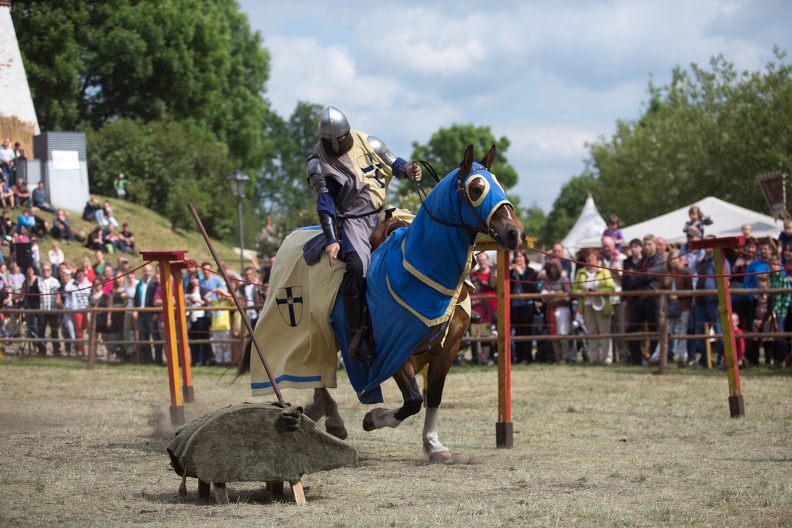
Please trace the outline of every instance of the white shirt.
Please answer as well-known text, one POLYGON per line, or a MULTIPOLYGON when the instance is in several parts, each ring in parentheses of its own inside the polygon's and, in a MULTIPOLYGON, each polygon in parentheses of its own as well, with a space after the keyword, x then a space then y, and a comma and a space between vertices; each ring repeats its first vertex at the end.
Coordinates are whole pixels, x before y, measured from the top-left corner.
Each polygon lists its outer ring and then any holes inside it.
POLYGON ((49 260, 53 267, 57 267, 60 264, 64 262, 65 258, 63 251, 59 248, 57 251, 53 249, 48 252, 48 256, 49 260))

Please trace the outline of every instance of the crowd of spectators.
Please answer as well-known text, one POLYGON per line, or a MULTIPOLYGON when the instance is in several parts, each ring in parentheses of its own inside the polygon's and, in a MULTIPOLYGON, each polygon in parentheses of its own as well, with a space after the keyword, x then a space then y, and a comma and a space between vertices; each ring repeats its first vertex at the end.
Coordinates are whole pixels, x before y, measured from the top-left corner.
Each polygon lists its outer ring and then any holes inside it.
MULTIPOLYGON (((600 249, 584 249, 577 255, 565 257, 562 245, 556 243, 545 256, 545 261, 538 272, 526 272, 526 254, 522 251, 514 252, 510 268, 511 294, 546 293, 542 299, 511 299, 512 349, 512 362, 525 364, 536 361, 566 364, 584 360, 593 364, 656 365, 660 359, 659 334, 659 290, 667 290, 666 318, 669 341, 667 360, 683 367, 709 368, 709 359, 720 369, 726 369, 723 339, 713 340, 709 355, 706 339, 686 339, 687 335, 723 334, 717 295, 679 296, 676 291, 717 290, 715 259, 712 249, 692 249, 691 242, 714 236, 704 234, 704 229, 714 222, 697 207, 691 207, 688 220, 682 228, 688 242, 671 246, 663 238, 648 234, 641 239, 624 241, 617 215, 609 216, 600 249), (563 340, 529 340, 532 335, 570 336, 563 340), (653 337, 649 339, 624 339, 640 332, 653 337), (614 334, 612 338, 586 339, 586 335, 614 334), (630 295, 619 295, 623 291, 637 292, 630 295)), ((739 365, 745 368, 763 364, 771 367, 788 366, 792 363, 789 340, 770 337, 743 337, 744 333, 792 332, 790 293, 783 292, 766 293, 762 290, 791 289, 792 255, 792 219, 786 219, 782 233, 776 238, 754 239, 749 225, 744 226, 745 246, 727 253, 726 268, 732 289, 757 289, 756 295, 732 294, 733 317, 732 328, 737 338, 736 352, 739 365)), ((478 254, 478 266, 471 275, 479 289, 474 296, 473 310, 494 311, 496 306, 486 305, 486 299, 494 300, 495 266, 478 254), (483 269, 489 280, 482 288, 476 279, 483 269)), ((473 344, 473 363, 483 364, 477 350, 481 345, 473 344)), ((484 335, 485 330, 477 329, 472 335, 484 335)), ((492 322, 482 322, 492 328, 492 322)))
MULTIPOLYGON (((130 267, 129 257, 119 254, 113 263, 106 260, 103 251, 96 251, 93 260, 87 257, 74 267, 53 249, 49 260, 40 265, 41 275, 31 266, 23 273, 15 262, 8 268, 5 263, 0 263, 0 303, 24 320, 34 353, 41 356, 85 356, 88 331, 91 326, 109 355, 121 361, 165 365, 167 359, 163 355, 163 333, 161 311, 146 309, 162 307, 163 295, 156 266, 146 263, 138 271, 130 267), (125 311, 101 309, 124 307, 125 311)), ((238 338, 242 327, 233 315, 231 297, 223 281, 207 261, 200 265, 187 268, 183 274, 189 345, 192 366, 231 365, 231 340, 238 338)), ((270 261, 261 269, 256 265, 244 269, 244 278, 228 269, 227 274, 233 278, 236 292, 250 315, 257 315, 266 297, 267 288, 262 279, 268 280, 270 261)))

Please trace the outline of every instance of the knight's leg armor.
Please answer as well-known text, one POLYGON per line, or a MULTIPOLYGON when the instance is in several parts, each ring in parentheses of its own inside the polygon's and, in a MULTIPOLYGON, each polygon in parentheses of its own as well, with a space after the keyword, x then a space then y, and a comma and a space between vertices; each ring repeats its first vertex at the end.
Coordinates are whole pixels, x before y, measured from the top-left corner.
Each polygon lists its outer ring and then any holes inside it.
POLYGON ((345 258, 347 268, 342 281, 344 310, 350 328, 351 342, 349 352, 350 356, 360 361, 371 362, 375 359, 374 349, 370 339, 371 333, 367 313, 365 295, 365 279, 363 275, 363 265, 357 253, 349 253, 345 258))

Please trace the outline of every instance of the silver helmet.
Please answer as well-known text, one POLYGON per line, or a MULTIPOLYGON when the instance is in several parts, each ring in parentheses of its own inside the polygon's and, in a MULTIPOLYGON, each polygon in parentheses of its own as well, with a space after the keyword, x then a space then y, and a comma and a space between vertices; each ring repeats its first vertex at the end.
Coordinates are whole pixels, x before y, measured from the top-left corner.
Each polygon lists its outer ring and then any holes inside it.
POLYGON ((346 117, 341 111, 334 107, 328 106, 322 112, 318 125, 318 129, 320 137, 331 142, 334 152, 339 152, 341 147, 337 138, 349 133, 350 129, 349 123, 346 117))

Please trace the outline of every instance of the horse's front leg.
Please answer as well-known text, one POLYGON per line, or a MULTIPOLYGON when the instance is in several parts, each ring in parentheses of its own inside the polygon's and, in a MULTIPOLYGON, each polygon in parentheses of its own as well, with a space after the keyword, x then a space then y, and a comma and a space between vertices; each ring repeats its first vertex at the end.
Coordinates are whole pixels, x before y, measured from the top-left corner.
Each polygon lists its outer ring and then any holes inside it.
POLYGON ((337 404, 330 394, 326 387, 314 388, 314 394, 313 401, 305 407, 305 414, 315 422, 318 422, 322 417, 326 417, 325 424, 325 428, 328 433, 342 440, 346 439, 348 435, 342 418, 338 410, 337 404))
POLYGON ((364 430, 369 431, 386 427, 396 428, 404 420, 409 417, 418 413, 423 402, 422 396, 417 384, 412 364, 409 361, 394 375, 394 379, 401 390, 404 401, 403 405, 398 409, 391 409, 377 408, 367 413, 364 418, 363 425, 364 430))

